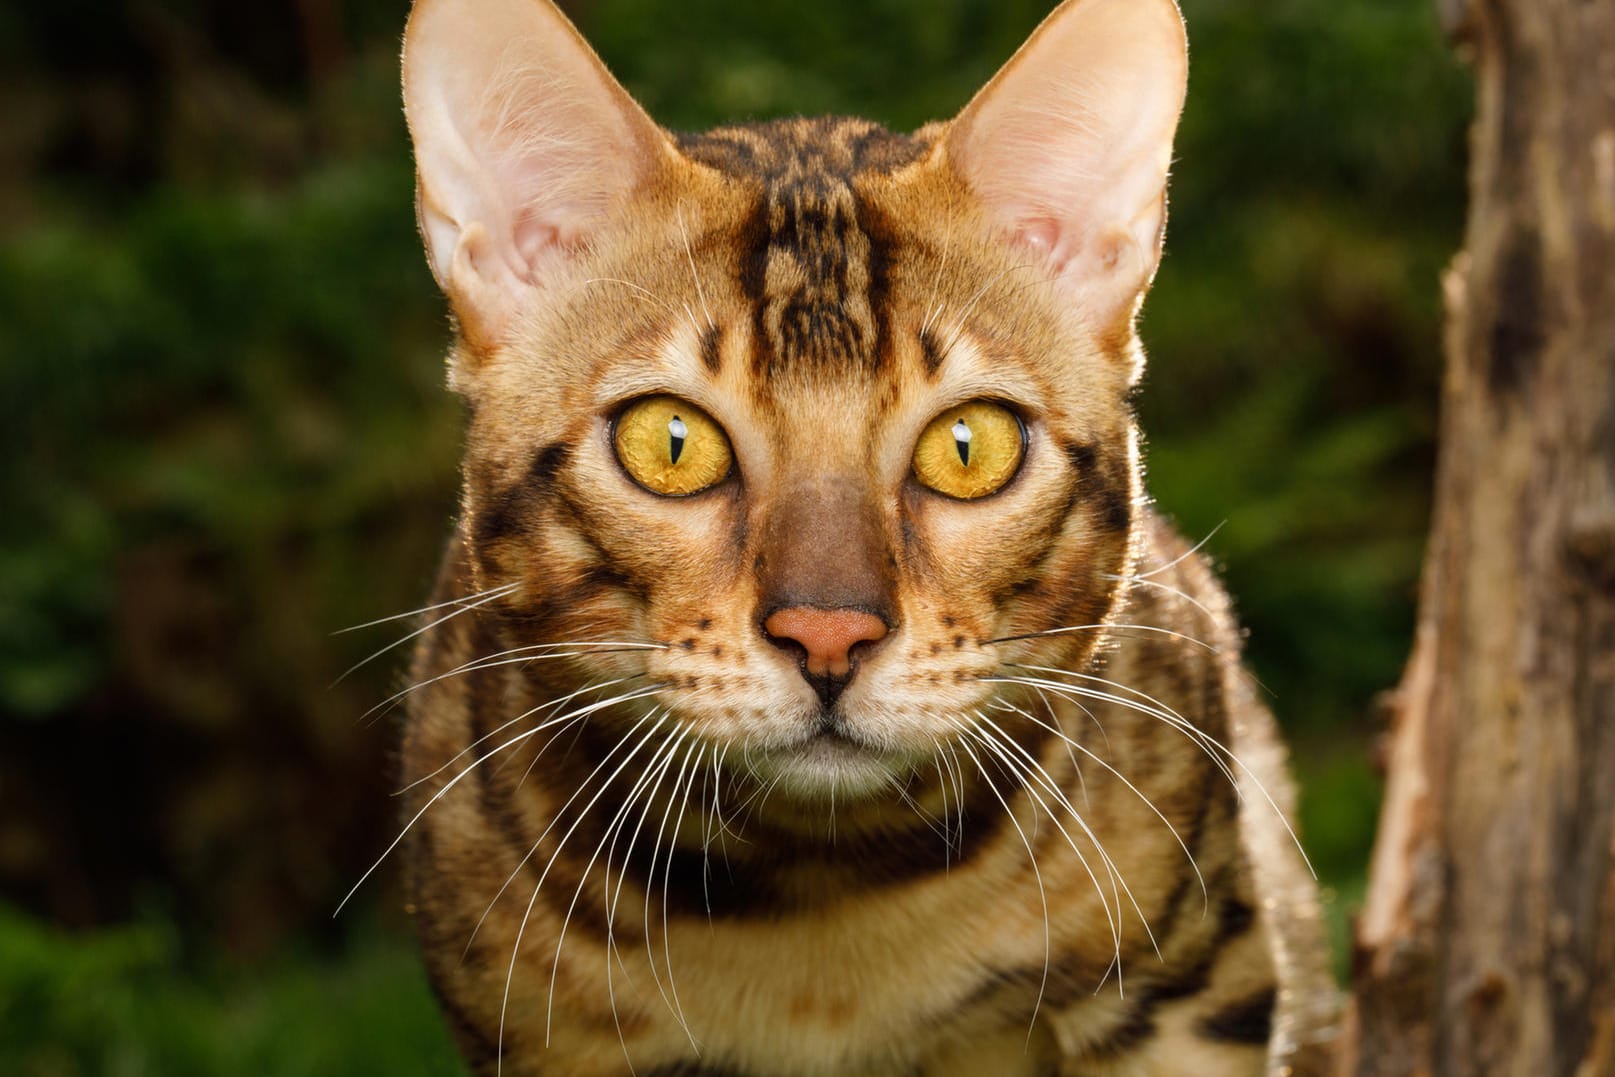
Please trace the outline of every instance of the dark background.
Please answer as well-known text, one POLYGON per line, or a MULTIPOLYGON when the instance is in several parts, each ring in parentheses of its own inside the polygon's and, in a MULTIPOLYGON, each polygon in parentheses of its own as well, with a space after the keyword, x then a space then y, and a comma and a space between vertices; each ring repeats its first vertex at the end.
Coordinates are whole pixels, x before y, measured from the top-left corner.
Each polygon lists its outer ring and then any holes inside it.
MULTIPOLYGON (((336 918, 334 907, 393 834, 389 722, 361 718, 398 683, 406 646, 340 677, 409 626, 331 633, 421 604, 454 508, 461 414, 442 386, 447 321, 413 234, 412 175, 396 86, 402 0, 29 0, 0 9, 0 808, 0 1072, 33 1075, 440 1073, 455 1069, 385 870, 336 918)), ((1328 889, 1338 944, 1360 887, 1379 794, 1371 764, 1377 694, 1394 684, 1408 648, 1431 470, 1439 355, 1438 274, 1460 240, 1468 76, 1439 41, 1432 5, 1404 0, 1183 0, 1192 43, 1190 98, 1178 144, 1167 255, 1142 327, 1152 364, 1141 399, 1152 488, 1165 511, 1222 564, 1248 630, 1250 657, 1297 749, 1306 844, 1328 889)), ((614 70, 658 119, 675 129, 801 112, 859 112, 903 129, 954 113, 1048 10, 1037 0, 821 0, 811 5, 583 0, 565 5, 614 70)))

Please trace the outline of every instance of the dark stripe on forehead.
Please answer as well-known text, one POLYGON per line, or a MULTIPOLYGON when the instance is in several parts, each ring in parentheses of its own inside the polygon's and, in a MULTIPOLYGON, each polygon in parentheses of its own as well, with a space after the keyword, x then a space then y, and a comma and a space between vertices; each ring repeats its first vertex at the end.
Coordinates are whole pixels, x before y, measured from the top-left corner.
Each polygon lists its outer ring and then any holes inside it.
POLYGON ((754 366, 763 376, 817 368, 874 370, 890 352, 885 323, 886 273, 890 242, 886 230, 855 192, 859 178, 885 174, 921 158, 930 148, 927 140, 894 134, 864 120, 819 118, 728 128, 680 139, 686 156, 758 187, 758 207, 738 238, 743 246, 739 273, 741 288, 754 305, 754 366))
POLYGON ((767 185, 810 185, 816 182, 845 183, 859 176, 887 174, 916 161, 930 151, 931 138, 893 133, 868 120, 840 117, 815 117, 722 127, 707 132, 677 136, 680 149, 688 158, 738 178, 759 181, 767 185))
POLYGON ((933 377, 938 373, 944 358, 941 343, 933 329, 927 326, 919 334, 919 341, 923 363, 927 374, 933 377))
POLYGON ((705 368, 713 375, 720 374, 722 366, 722 359, 720 347, 721 339, 721 330, 716 326, 711 326, 702 334, 700 344, 700 353, 705 368))

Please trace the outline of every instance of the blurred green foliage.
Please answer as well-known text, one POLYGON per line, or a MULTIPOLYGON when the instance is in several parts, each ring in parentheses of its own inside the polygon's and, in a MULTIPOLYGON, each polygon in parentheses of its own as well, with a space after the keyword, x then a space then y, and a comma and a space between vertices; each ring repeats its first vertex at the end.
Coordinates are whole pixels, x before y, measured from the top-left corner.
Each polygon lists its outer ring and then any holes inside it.
MULTIPOLYGON (((460 413, 441 385, 447 320, 417 247, 395 69, 404 0, 310 0, 294 5, 238 5, 219 0, 62 0, 0 12, 0 409, 0 895, 27 912, 0 911, 0 1071, 30 1074, 445 1072, 443 1042, 407 939, 328 914, 388 836, 387 724, 357 721, 391 687, 401 658, 382 658, 339 682, 343 671, 394 637, 332 631, 419 604, 454 507, 460 413)), ((1308 848, 1328 885, 1358 892, 1378 794, 1367 756, 1375 694, 1395 683, 1408 647, 1432 456, 1441 266, 1460 241, 1468 78, 1439 42, 1430 5, 1396 0, 1183 0, 1193 45, 1190 100, 1178 143, 1168 252, 1142 326, 1152 363, 1141 393, 1152 487, 1162 508, 1221 562, 1248 629, 1251 660, 1298 747, 1308 848)), ((859 112, 904 129, 955 112, 1045 13, 1042 0, 828 0, 803 8, 722 1, 579 0, 568 7, 627 86, 666 124, 683 129, 794 112, 859 112)))
POLYGON ((174 967, 181 949, 174 925, 147 921, 72 936, 0 907, 0 1071, 15 1077, 213 1077, 232 1073, 294 1077, 371 1074, 441 1076, 464 1071, 436 1013, 435 1003, 410 952, 366 926, 339 956, 283 958, 255 971, 251 985, 224 968, 177 978, 174 967))

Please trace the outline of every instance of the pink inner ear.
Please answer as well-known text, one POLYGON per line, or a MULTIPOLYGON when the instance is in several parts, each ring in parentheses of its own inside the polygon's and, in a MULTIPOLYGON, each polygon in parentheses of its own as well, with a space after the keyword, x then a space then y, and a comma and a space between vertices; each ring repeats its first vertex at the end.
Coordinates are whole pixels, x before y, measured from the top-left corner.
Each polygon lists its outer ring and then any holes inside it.
POLYGON ((540 262, 546 255, 567 247, 567 239, 559 226, 538 218, 536 214, 529 210, 515 225, 513 231, 513 243, 519 262, 518 271, 525 283, 538 284, 540 262))
POLYGON ((1055 220, 1048 218, 1034 218, 1021 221, 1014 231, 1015 241, 1031 250, 1046 261, 1050 268, 1057 274, 1062 271, 1069 256, 1067 252, 1061 249, 1061 229, 1055 220))

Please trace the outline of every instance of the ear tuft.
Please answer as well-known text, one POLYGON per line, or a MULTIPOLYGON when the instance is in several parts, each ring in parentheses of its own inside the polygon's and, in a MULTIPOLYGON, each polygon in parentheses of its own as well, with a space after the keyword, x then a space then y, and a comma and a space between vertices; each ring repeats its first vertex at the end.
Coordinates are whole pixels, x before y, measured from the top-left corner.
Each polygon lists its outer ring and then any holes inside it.
POLYGON ((480 340, 497 343, 508 331, 514 318, 571 252, 587 243, 609 209, 646 179, 667 151, 667 138, 622 88, 551 0, 416 0, 406 32, 403 65, 405 111, 417 158, 419 223, 433 273, 455 307, 463 329, 480 340))
POLYGON ((1173 0, 1067 0, 1046 18, 1032 36, 952 123, 944 139, 948 159, 1003 229, 1017 242, 1044 258, 1061 286, 1096 324, 1107 329, 1131 317, 1159 262, 1172 142, 1187 86, 1187 54, 1182 21, 1173 0))

